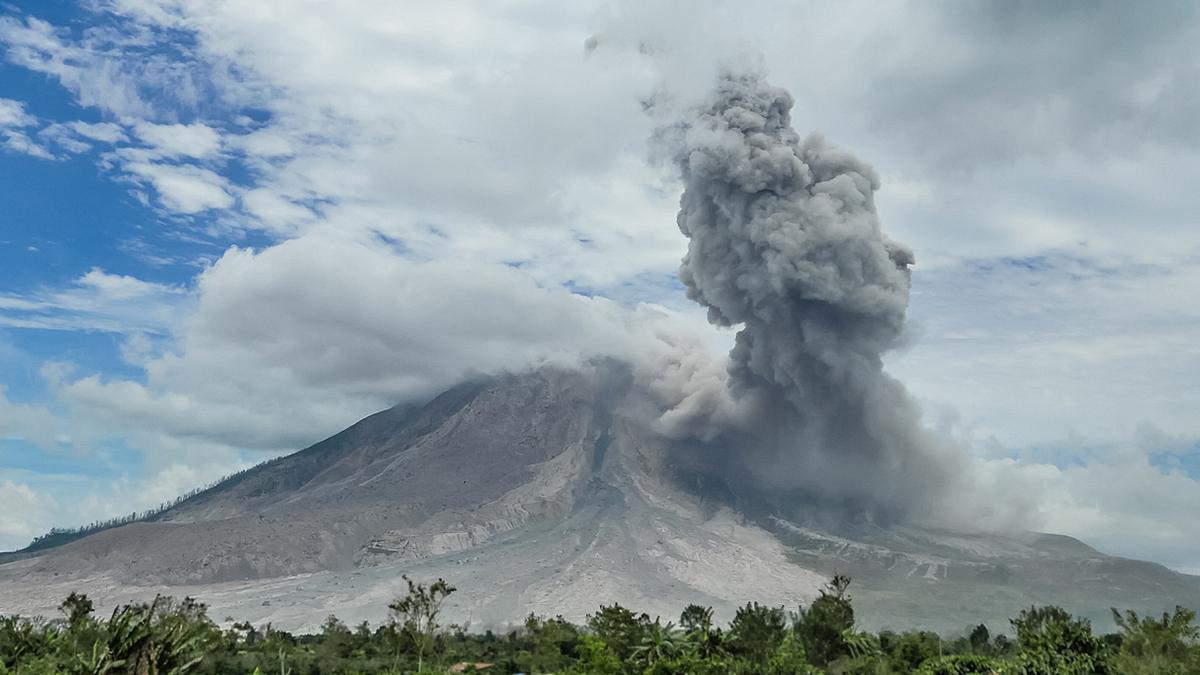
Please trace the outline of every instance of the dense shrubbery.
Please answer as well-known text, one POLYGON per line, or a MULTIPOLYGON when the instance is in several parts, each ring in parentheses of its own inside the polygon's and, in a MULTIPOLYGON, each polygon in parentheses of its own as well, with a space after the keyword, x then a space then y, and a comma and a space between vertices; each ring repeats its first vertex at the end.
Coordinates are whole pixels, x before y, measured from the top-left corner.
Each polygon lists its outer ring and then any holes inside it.
POLYGON ((835 577, 817 600, 796 612, 748 602, 725 627, 715 626, 711 609, 695 605, 686 607, 675 624, 615 605, 600 607, 581 627, 559 618, 528 617, 523 626, 503 634, 471 632, 438 623, 442 604, 455 589, 441 580, 429 585, 408 582, 408 594, 389 605, 390 619, 382 625, 349 627, 331 615, 318 635, 298 635, 238 622, 223 630, 206 616, 205 607, 189 599, 179 602, 166 598, 119 608, 106 619, 97 619, 88 598, 73 593, 62 605, 62 618, 51 620, 0 617, 0 675, 66 673, 160 675, 215 673, 275 674, 344 673, 472 672, 478 667, 492 673, 696 674, 740 673, 789 674, 821 673, 858 674, 917 673, 921 675, 1107 673, 1200 675, 1200 632, 1193 612, 1181 608, 1157 618, 1113 612, 1120 632, 1097 637, 1088 622, 1055 607, 1032 607, 1011 621, 1016 637, 992 636, 982 624, 951 640, 926 631, 868 633, 855 630, 847 577, 835 577))

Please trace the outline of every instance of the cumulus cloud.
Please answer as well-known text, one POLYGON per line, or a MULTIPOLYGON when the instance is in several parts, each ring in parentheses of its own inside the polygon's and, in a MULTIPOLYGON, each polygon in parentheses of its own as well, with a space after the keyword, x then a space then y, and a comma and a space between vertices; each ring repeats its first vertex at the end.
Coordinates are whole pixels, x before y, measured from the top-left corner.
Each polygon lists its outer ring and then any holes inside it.
POLYGON ((139 179, 153 186, 158 200, 162 207, 171 212, 186 214, 195 214, 212 209, 225 209, 231 207, 235 201, 229 181, 212 170, 192 165, 181 165, 142 161, 133 161, 122 164, 123 169, 139 179))
POLYGON ((936 42, 893 39, 886 69, 871 73, 872 85, 884 90, 883 105, 861 109, 871 123, 891 122, 889 132, 900 138, 923 139, 931 159, 959 166, 995 156, 1010 158, 1019 153, 1052 154, 1076 151, 1090 156, 1115 150, 1136 151, 1145 143, 1194 145, 1200 133, 1194 113, 1200 104, 1191 93, 1200 73, 1195 59, 1197 7, 1189 3, 1167 2, 1150 12, 1119 2, 1021 3, 1012 7, 977 0, 946 8, 910 5, 909 18, 917 31, 937 37, 936 42), (955 142, 967 136, 974 141, 968 146, 955 142), (908 73, 901 88, 895 75, 908 73))
POLYGON ((429 396, 473 373, 491 373, 550 362, 571 363, 595 354, 633 357, 658 340, 651 327, 675 319, 663 309, 627 309, 607 299, 582 297, 560 287, 541 287, 523 272, 503 265, 464 264, 452 261, 413 262, 376 245, 335 235, 309 235, 260 251, 232 248, 199 277, 195 310, 179 327, 173 350, 144 362, 145 382, 89 376, 63 380, 56 391, 80 415, 109 422, 113 429, 136 428, 236 447, 277 450, 298 448, 352 423, 367 413, 403 401, 429 396))
POLYGON ((0 384, 0 438, 31 441, 45 448, 53 448, 58 434, 58 422, 48 410, 38 406, 15 403, 8 398, 5 386, 0 384))
POLYGON ((165 157, 180 157, 207 158, 219 153, 221 146, 221 136, 217 131, 202 123, 182 124, 156 124, 144 122, 135 126, 134 131, 142 142, 151 147, 155 154, 165 157))
POLYGON ((53 497, 36 492, 27 485, 3 478, 0 482, 0 501, 7 506, 0 514, 0 549, 9 550, 25 545, 35 536, 42 534, 50 527, 59 510, 53 497))
POLYGON ((1085 460, 1072 455, 1059 464, 1035 456, 977 460, 974 473, 982 486, 1033 496, 1029 501, 1034 526, 1043 531, 1070 534, 1108 554, 1140 559, 1150 559, 1189 573, 1200 571, 1200 526, 1192 515, 1200 505, 1196 476, 1178 468, 1165 467, 1154 461, 1153 447, 1134 441, 1121 441, 1092 451, 1085 460))
POLYGON ((238 215, 221 221, 231 228, 256 229, 291 237, 318 223, 303 212, 319 204, 320 222, 341 228, 380 231, 426 257, 471 255, 489 262, 521 262, 532 274, 551 266, 540 278, 558 284, 571 272, 588 288, 619 286, 628 276, 662 269, 681 250, 674 237, 645 226, 648 212, 669 214, 671 198, 642 159, 648 122, 639 109, 639 89, 650 89, 655 72, 641 59, 614 52, 583 58, 581 27, 590 12, 584 8, 564 9, 562 16, 469 5, 312 9, 302 21, 290 3, 265 2, 253 9, 215 3, 112 3, 115 11, 148 32, 185 30, 205 47, 196 54, 214 67, 234 62, 246 82, 213 81, 245 105, 270 114, 264 122, 247 119, 242 127, 225 125, 220 146, 251 173, 246 199, 213 208, 236 210, 238 215), (454 31, 410 31, 416 25, 456 26, 454 31), (325 46, 320 55, 302 46, 316 39, 325 46))
POLYGON ((277 191, 266 189, 254 189, 243 194, 241 199, 245 209, 267 228, 273 232, 284 233, 293 233, 316 220, 316 215, 312 210, 289 199, 277 191))
POLYGON ((653 86, 655 71, 640 58, 614 51, 584 58, 582 43, 590 10, 579 6, 553 15, 474 5, 306 9, 302 19, 292 3, 262 2, 253 10, 219 3, 113 2, 103 7, 122 30, 79 33, 35 19, 6 19, 0 29, 10 62, 56 77, 84 104, 116 117, 147 143, 105 155, 104 165, 153 188, 159 206, 176 217, 206 218, 207 231, 236 232, 259 229, 275 236, 293 236, 319 224, 381 232, 423 257, 471 256, 489 263, 516 262, 548 284, 572 280, 594 292, 621 293, 630 276, 661 276, 681 249, 674 236, 645 224, 671 209, 671 195, 642 159, 648 122, 640 112, 639 97, 653 86), (213 114, 233 105, 261 111, 232 125, 169 119, 213 114), (241 164, 247 184, 236 188, 213 177, 226 171, 217 161, 241 164), (173 63, 155 47, 160 39, 184 53, 173 63), (453 31, 410 30, 415 25, 455 26, 453 31), (320 56, 304 46, 316 38, 325 46, 320 56), (194 48, 175 39, 182 33, 196 40, 194 48), (168 158, 188 161, 183 167, 162 162, 168 158), (93 90, 92 82, 104 84, 105 95, 93 90), (319 207, 319 220, 305 214, 319 207))

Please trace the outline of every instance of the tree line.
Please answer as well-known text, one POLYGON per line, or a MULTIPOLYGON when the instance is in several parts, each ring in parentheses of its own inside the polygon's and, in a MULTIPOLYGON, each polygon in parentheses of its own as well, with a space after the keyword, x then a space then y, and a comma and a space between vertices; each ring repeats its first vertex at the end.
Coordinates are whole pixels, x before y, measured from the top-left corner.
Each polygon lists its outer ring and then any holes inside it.
POLYGON ((153 508, 107 519, 97 520, 85 525, 74 527, 53 527, 46 533, 33 538, 28 546, 15 553, 28 553, 56 547, 98 532, 135 522, 152 521, 167 511, 190 499, 208 491, 229 480, 242 476, 255 469, 275 461, 280 458, 274 458, 237 472, 232 473, 186 492, 174 499, 163 503, 153 508))
POLYGON ((36 619, 8 616, 0 618, 0 674, 46 675, 52 673, 159 675, 242 673, 253 675, 485 672, 490 673, 584 673, 604 675, 726 674, 809 675, 820 673, 875 675, 898 673, 926 675, 1006 674, 1038 675, 1131 674, 1200 674, 1200 632, 1195 613, 1182 607, 1157 617, 1112 610, 1118 631, 1097 636, 1088 621, 1054 606, 1030 607, 1011 620, 1013 634, 992 635, 983 624, 948 638, 926 631, 872 633, 857 629, 846 577, 836 576, 812 603, 793 611, 751 602, 739 608, 729 624, 717 626, 710 608, 690 604, 676 620, 666 621, 618 605, 602 606, 581 625, 556 617, 529 616, 522 625, 503 632, 475 632, 441 621, 443 602, 457 590, 441 579, 425 585, 406 578, 408 592, 388 605, 388 619, 376 627, 364 622, 353 628, 331 615, 316 634, 299 635, 231 619, 224 629, 211 620, 203 603, 161 597, 116 608, 108 618, 97 618, 88 597, 74 592, 62 603, 59 619, 36 619))
MULTIPOLYGON (((261 461, 251 467, 229 474, 182 494, 173 500, 162 503, 157 507, 142 511, 135 511, 128 514, 107 519, 94 521, 86 525, 74 527, 52 527, 47 533, 34 537, 29 545, 23 549, 9 553, 29 553, 56 547, 98 532, 135 522, 151 521, 156 519, 167 511, 195 497, 214 489, 224 483, 244 476, 256 470, 289 459, 290 454, 261 461)), ((0 553, 0 560, 4 560, 5 553, 0 553)))

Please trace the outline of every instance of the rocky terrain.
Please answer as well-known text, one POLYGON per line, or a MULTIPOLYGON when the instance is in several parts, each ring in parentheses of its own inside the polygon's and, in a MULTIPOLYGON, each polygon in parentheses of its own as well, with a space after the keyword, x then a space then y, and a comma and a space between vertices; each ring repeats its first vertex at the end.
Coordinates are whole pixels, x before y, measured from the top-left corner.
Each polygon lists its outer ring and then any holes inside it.
POLYGON ((798 521, 775 515, 743 516, 717 497, 685 487, 662 438, 650 432, 645 413, 653 404, 624 367, 607 362, 577 371, 552 368, 460 384, 423 406, 402 406, 375 414, 325 441, 232 478, 144 522, 115 527, 56 548, 0 564, 0 613, 50 614, 72 589, 87 592, 101 607, 159 593, 197 596, 220 618, 229 615, 290 629, 315 630, 330 612, 349 622, 383 619, 387 602, 402 589, 401 573, 420 578, 444 577, 459 587, 447 618, 478 627, 512 623, 532 612, 580 619, 603 603, 617 602, 670 617, 690 601, 712 605, 723 618, 747 600, 792 606, 809 601, 834 571, 853 576, 852 594, 863 625, 954 629, 982 621, 1004 629, 1007 618, 1030 604, 1058 603, 1106 625, 1110 605, 1158 612, 1178 604, 1200 607, 1200 580, 1155 564, 1106 556, 1073 539, 1049 534, 975 535, 858 522, 798 521))

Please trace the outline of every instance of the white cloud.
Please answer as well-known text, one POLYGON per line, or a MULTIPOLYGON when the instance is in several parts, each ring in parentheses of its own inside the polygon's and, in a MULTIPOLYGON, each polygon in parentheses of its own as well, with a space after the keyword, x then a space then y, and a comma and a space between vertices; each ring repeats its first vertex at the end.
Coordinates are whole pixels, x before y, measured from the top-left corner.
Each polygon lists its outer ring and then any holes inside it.
POLYGON ((42 159, 54 159, 53 154, 30 138, 21 128, 38 125, 38 120, 26 112, 23 102, 4 98, 0 98, 0 146, 9 151, 28 155, 42 159))
POLYGON ((45 126, 37 132, 38 137, 55 145, 69 153, 78 154, 90 150, 95 142, 111 144, 128 140, 121 126, 110 123, 87 123, 79 121, 65 123, 56 122, 45 126))
POLYGON ((131 161, 121 165, 124 170, 154 186, 160 205, 168 211, 184 214, 195 214, 212 209, 227 209, 235 203, 229 182, 223 177, 212 170, 192 165, 169 164, 141 161, 131 161))
POLYGON ((135 126, 134 130, 138 137, 157 154, 164 157, 179 157, 208 158, 217 154, 221 147, 221 136, 216 130, 201 123, 183 124, 156 124, 143 122, 135 126))
POLYGON ((450 261, 417 263, 365 242, 332 235, 307 235, 258 252, 233 248, 199 278, 197 309, 179 327, 173 350, 144 362, 146 382, 108 379, 95 375, 62 381, 55 391, 79 415, 122 429, 156 430, 168 435, 245 448, 295 449, 334 432, 368 413, 399 402, 432 395, 471 373, 519 369, 542 362, 573 362, 582 356, 605 354, 631 356, 654 346, 654 326, 677 320, 659 309, 628 310, 608 300, 575 295, 562 288, 540 288, 526 273, 501 265, 466 264, 450 261))
POLYGON ((258 159, 270 159, 291 156, 297 153, 297 140, 285 131, 266 128, 246 134, 231 136, 229 142, 235 144, 248 156, 258 159))
POLYGON ((1127 441, 1104 448, 1084 461, 1069 456, 1063 466, 1032 458, 987 460, 978 462, 979 473, 1001 494, 1023 495, 1034 507, 1037 526, 1043 531, 1066 534, 1077 537, 1105 553, 1139 559, 1150 559, 1189 573, 1200 571, 1200 523, 1192 516, 1200 506, 1200 490, 1197 480, 1176 469, 1164 469, 1150 462, 1151 449, 1127 441))
POLYGON ((0 550, 10 550, 26 545, 35 536, 45 533, 49 528, 59 510, 53 497, 36 492, 26 485, 7 479, 0 479, 0 502, 6 506, 0 512, 0 550))
POLYGON ((77 330, 122 333, 150 332, 162 334, 175 325, 188 303, 188 294, 185 289, 140 280, 130 276, 109 274, 98 268, 93 268, 64 288, 56 289, 43 288, 30 293, 14 293, 0 294, 0 326, 61 330, 77 330))
POLYGON ((208 3, 116 3, 118 7, 150 25, 195 32, 202 46, 197 55, 215 64, 234 63, 249 83, 237 89, 243 103, 271 113, 263 123, 247 121, 248 133, 225 133, 220 141, 227 152, 250 165, 254 183, 238 202, 214 206, 241 212, 223 221, 231 228, 257 229, 290 236, 316 226, 382 231, 429 258, 466 254, 488 262, 519 261, 540 278, 557 283, 570 277, 591 287, 674 266, 683 247, 670 224, 673 196, 658 188, 663 178, 644 163, 645 139, 652 124, 639 105, 639 94, 652 88, 655 70, 634 54, 606 53, 584 59, 586 7, 547 13, 471 5, 364 6, 302 9, 280 1, 247 7, 208 3), (318 221, 304 212, 315 204, 322 214, 318 221), (319 54, 306 47, 315 39, 323 45, 319 54), (651 213, 667 225, 647 226, 651 213))
POLYGON ((38 138, 51 142, 67 152, 76 154, 88 151, 92 147, 91 144, 81 139, 65 125, 55 123, 45 127, 38 132, 38 138))
MULTIPOLYGON (((675 4, 635 3, 557 8, 370 3, 347 8, 277 2, 239 3, 112 2, 111 7, 132 20, 139 47, 173 31, 194 32, 199 45, 183 54, 191 68, 134 69, 143 52, 125 54, 120 39, 91 34, 74 39, 45 22, 7 20, 0 34, 10 45, 9 60, 58 75, 86 103, 135 118, 159 114, 142 90, 214 91, 220 99, 271 111, 270 118, 245 136, 227 134, 219 141, 254 165, 257 194, 274 193, 274 202, 322 200, 329 218, 338 219, 340 209, 370 207, 379 217, 369 225, 406 240, 420 236, 414 225, 432 223, 456 240, 503 238, 531 225, 560 231, 568 221, 593 242, 606 231, 601 223, 574 223, 581 214, 603 212, 607 222, 638 223, 636 251, 656 250, 634 274, 668 269, 673 232, 602 202, 580 201, 580 184, 634 191, 643 186, 628 169, 641 158, 650 123, 637 104, 664 77, 670 94, 685 98, 707 88, 719 63, 759 61, 797 95, 797 126, 824 131, 875 161, 891 181, 880 196, 889 230, 916 247, 921 262, 1028 253, 1089 243, 1088 254, 1156 256, 1165 238, 1183 236, 1196 247, 1186 207, 1156 220, 1158 237, 1137 226, 1147 212, 1161 212, 1180 176, 1200 177, 1200 165, 1188 151, 1198 104, 1184 93, 1196 77, 1195 12, 1175 5, 1147 13, 1118 6, 1062 10, 1029 7, 1000 16, 985 4, 933 9, 917 3, 895 3, 885 11, 864 3, 812 3, 787 9, 756 3, 683 12, 675 4), (102 104, 73 83, 76 70, 114 79, 111 91, 129 91, 139 105, 102 104), (1121 218, 1108 207, 1114 189, 1127 194, 1121 218), (595 33, 600 46, 584 59, 583 41, 595 33)), ((517 235, 542 245, 533 258, 561 257, 577 240, 517 235)), ((195 122, 177 142, 199 132, 191 153, 214 153, 217 133, 195 122)), ((601 256, 611 261, 632 249, 623 241, 601 256)), ((278 234, 279 223, 264 217, 257 225, 278 234)), ((672 203, 669 191, 656 195, 659 209, 672 203)), ((212 208, 235 208, 238 203, 218 198, 212 208)), ((364 227, 348 216, 339 225, 364 227)))
POLYGON ((241 197, 244 208, 268 229, 274 232, 289 234, 316 220, 316 215, 313 211, 286 198, 276 191, 263 189, 256 189, 245 192, 241 197))
POLYGON ((39 406, 14 403, 9 400, 5 386, 0 383, 0 439, 12 439, 29 441, 46 448, 52 448, 59 433, 59 424, 48 410, 39 406))
POLYGON ((119 62, 81 45, 71 45, 63 41, 53 25, 33 17, 23 22, 11 17, 2 17, 0 21, 0 39, 6 46, 6 57, 12 63, 57 77, 64 86, 76 94, 84 105, 94 105, 119 114, 145 115, 150 112, 136 92, 136 86, 128 77, 130 70, 119 62))
POLYGON ((180 68, 177 54, 188 51, 181 44, 172 56, 145 51, 148 37, 143 28, 127 34, 117 30, 84 30, 77 39, 67 31, 35 17, 27 17, 24 21, 8 16, 0 18, 0 42, 4 47, 5 58, 11 63, 55 78, 85 107, 94 107, 119 118, 156 120, 160 114, 180 106, 211 105, 220 103, 223 87, 213 86, 214 80, 224 80, 220 68, 203 74, 192 68, 180 68))
POLYGON ((932 406, 952 405, 983 434, 994 436, 1010 447, 1047 443, 1074 433, 1099 444, 1125 437, 1142 422, 1151 422, 1180 434, 1200 439, 1200 423, 1193 411, 1200 406, 1200 390, 1184 384, 1186 373, 1200 372, 1200 347, 1194 337, 1200 329, 1200 313, 1188 289, 1200 288, 1200 265, 1194 256, 1183 254, 1163 267, 1140 264, 1106 265, 1058 252, 1032 258, 978 261, 922 272, 918 267, 911 311, 919 335, 912 346, 888 359, 893 372, 932 406))
POLYGON ((124 130, 120 125, 108 122, 88 123, 80 121, 76 121, 66 124, 69 128, 79 135, 95 141, 111 144, 128 140, 124 130))
POLYGON ((36 124, 38 120, 24 111, 24 102, 4 98, 0 98, 0 127, 17 127, 30 126, 36 124))
POLYGON ((3 140, 3 147, 10 151, 29 155, 41 159, 55 159, 54 155, 43 147, 32 140, 28 136, 21 132, 9 129, 0 129, 0 136, 3 140))

